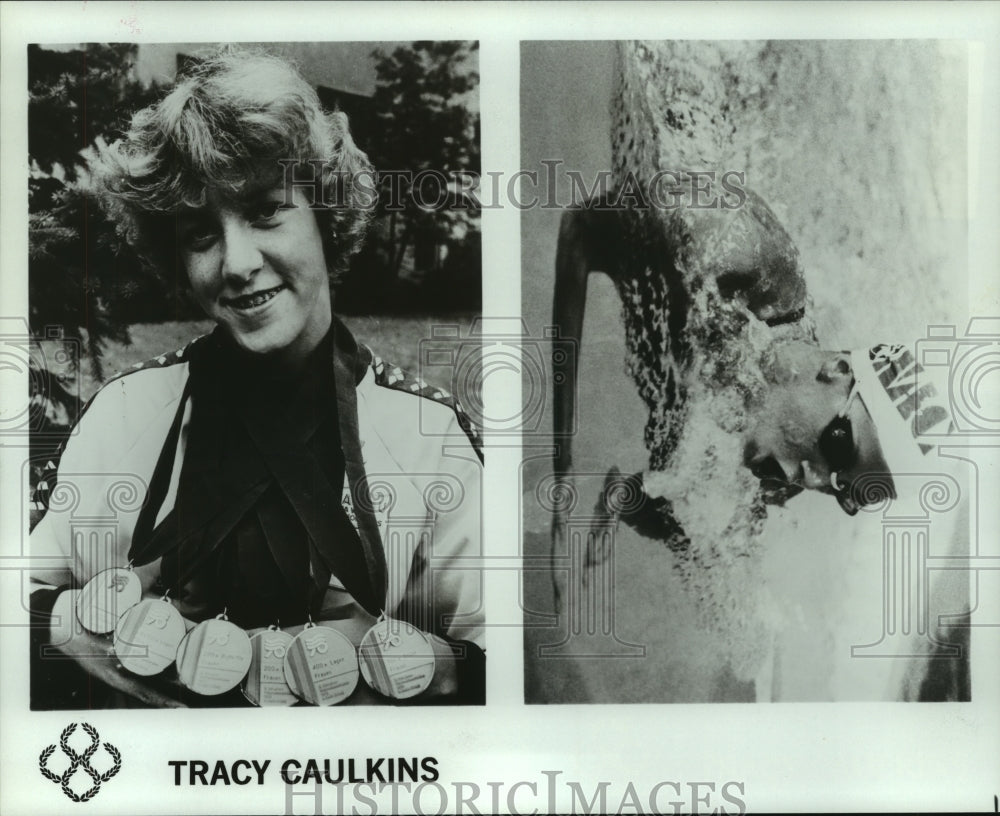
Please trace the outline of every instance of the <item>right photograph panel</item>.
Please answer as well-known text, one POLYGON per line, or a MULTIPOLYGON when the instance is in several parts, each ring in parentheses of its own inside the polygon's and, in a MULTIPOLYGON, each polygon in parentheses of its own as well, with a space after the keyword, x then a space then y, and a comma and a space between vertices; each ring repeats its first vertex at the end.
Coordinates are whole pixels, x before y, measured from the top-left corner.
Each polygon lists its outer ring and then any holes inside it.
POLYGON ((978 416, 955 401, 955 384, 976 370, 975 354, 997 327, 975 320, 968 299, 968 52, 961 41, 787 41, 524 42, 521 47, 522 300, 525 329, 541 340, 545 370, 526 373, 524 386, 545 408, 536 432, 525 436, 521 491, 524 556, 525 698, 529 703, 852 701, 970 700, 969 611, 978 605, 967 558, 986 554, 973 532, 977 473, 968 447, 978 416))

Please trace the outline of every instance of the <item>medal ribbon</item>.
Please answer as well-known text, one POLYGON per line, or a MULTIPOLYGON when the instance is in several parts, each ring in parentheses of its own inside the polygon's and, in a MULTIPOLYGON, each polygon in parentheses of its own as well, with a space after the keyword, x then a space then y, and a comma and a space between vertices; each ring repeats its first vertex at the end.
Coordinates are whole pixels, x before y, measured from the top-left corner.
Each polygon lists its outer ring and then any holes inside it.
POLYGON ((384 609, 388 591, 388 574, 384 549, 368 488, 367 475, 361 449, 356 386, 368 371, 371 360, 367 349, 360 348, 345 326, 334 316, 332 329, 334 341, 333 363, 339 430, 346 474, 354 507, 360 541, 371 589, 371 603, 361 603, 371 615, 377 616, 384 609))
POLYGON ((309 609, 319 608, 332 572, 362 606, 375 615, 384 603, 387 586, 384 554, 367 490, 358 437, 355 377, 367 368, 349 334, 338 326, 333 357, 334 387, 330 388, 327 364, 309 371, 294 387, 279 416, 244 393, 232 392, 232 376, 220 376, 217 343, 206 343, 203 355, 192 357, 189 381, 151 480, 149 498, 138 520, 129 557, 139 566, 175 551, 177 576, 168 583, 183 588, 230 537, 234 537, 236 558, 222 558, 215 580, 227 581, 222 572, 239 567, 257 571, 259 581, 274 581, 266 569, 262 551, 268 551, 294 597, 308 600, 309 609), (175 507, 154 530, 152 525, 167 492, 187 396, 192 396, 192 417, 175 507), (324 421, 328 429, 319 437, 328 442, 331 432, 339 432, 345 471, 355 502, 360 533, 354 529, 340 503, 341 485, 332 484, 338 465, 317 458, 331 455, 330 445, 315 444, 324 421), (336 426, 329 423, 333 408, 337 411, 336 426), (309 546, 295 545, 306 536, 309 546))

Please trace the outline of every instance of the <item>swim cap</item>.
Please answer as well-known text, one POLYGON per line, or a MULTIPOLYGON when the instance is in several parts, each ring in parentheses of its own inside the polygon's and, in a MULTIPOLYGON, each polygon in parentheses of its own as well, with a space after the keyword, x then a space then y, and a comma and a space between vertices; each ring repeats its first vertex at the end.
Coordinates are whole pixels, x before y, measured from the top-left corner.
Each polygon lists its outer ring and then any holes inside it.
POLYGON ((851 351, 851 362, 859 394, 869 413, 875 426, 884 458, 894 475, 936 473, 942 470, 938 456, 928 456, 936 447, 940 436, 954 433, 948 395, 947 371, 942 372, 937 367, 925 368, 918 363, 910 349, 906 346, 881 344, 872 348, 851 351))

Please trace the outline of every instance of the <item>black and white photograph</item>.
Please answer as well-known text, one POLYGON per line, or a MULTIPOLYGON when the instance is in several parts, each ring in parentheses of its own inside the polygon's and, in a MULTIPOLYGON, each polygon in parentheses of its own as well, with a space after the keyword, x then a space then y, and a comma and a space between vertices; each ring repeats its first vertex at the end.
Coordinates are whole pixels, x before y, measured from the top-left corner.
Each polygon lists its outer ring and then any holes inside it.
POLYGON ((1000 467, 1000 3, 876 2, 254 2, 96 0, 0 3, 0 814, 14 816, 206 814, 712 814, 843 812, 997 812, 1000 793, 1000 467))
POLYGON ((29 45, 29 327, 43 349, 33 362, 31 399, 44 423, 32 441, 31 555, 47 564, 33 573, 32 708, 69 708, 485 702, 485 664, 481 575, 463 565, 481 550, 481 438, 450 381, 435 384, 420 376, 420 352, 438 325, 468 328, 481 306, 478 214, 421 189, 420 172, 446 186, 449 172, 479 172, 476 43, 419 41, 410 43, 168 44, 29 45))
POLYGON ((532 42, 522 44, 522 161, 538 174, 543 204, 522 213, 524 318, 536 335, 552 326, 552 459, 525 451, 523 494, 526 556, 551 567, 526 574, 525 686, 529 703, 969 701, 971 608, 988 617, 997 585, 988 571, 996 545, 978 535, 968 502, 982 491, 973 433, 990 425, 981 406, 998 397, 989 380, 1000 321, 969 310, 967 230, 969 50, 951 41, 781 41, 532 42))

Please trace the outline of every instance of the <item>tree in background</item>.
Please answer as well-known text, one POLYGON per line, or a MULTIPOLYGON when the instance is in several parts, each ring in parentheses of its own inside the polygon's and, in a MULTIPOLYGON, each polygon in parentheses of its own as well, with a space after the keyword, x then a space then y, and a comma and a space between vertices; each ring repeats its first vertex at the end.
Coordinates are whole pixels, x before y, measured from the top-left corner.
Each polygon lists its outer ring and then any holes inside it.
MULTIPOLYGON (((97 380, 104 379, 102 355, 108 341, 129 342, 129 324, 199 317, 180 287, 170 285, 144 266, 80 189, 85 178, 83 155, 99 141, 112 142, 122 134, 133 112, 156 100, 162 88, 143 85, 136 77, 136 44, 90 44, 70 50, 51 50, 29 45, 29 297, 31 330, 42 337, 47 327, 59 326, 68 342, 82 346, 97 380)), ((338 308, 355 313, 478 310, 481 297, 481 267, 478 211, 468 207, 420 208, 408 181, 424 169, 441 174, 480 170, 479 114, 468 104, 479 82, 474 66, 475 42, 416 42, 388 53, 374 51, 377 86, 372 102, 374 117, 364 146, 378 170, 408 170, 398 187, 402 211, 388 210, 383 196, 366 249, 355 259, 338 292, 338 308)), ((436 198, 434 178, 422 188, 425 198, 436 198)))
MULTIPOLYGON (((83 349, 96 379, 104 379, 102 357, 107 341, 129 343, 128 325, 158 302, 160 310, 166 298, 163 285, 116 236, 114 227, 83 193, 84 155, 100 139, 113 141, 128 122, 132 112, 148 104, 159 93, 157 87, 144 87, 134 76, 137 45, 92 45, 70 50, 50 50, 33 45, 28 46, 29 254, 29 327, 34 339, 62 338, 67 351, 83 349)), ((29 383, 32 411, 39 419, 31 437, 33 485, 80 412, 79 400, 65 384, 80 362, 75 353, 69 353, 69 370, 53 371, 30 357, 29 383)))
MULTIPOLYGON (((112 143, 124 133, 134 112, 156 101, 163 88, 139 82, 135 71, 139 48, 136 44, 88 44, 77 48, 53 50, 34 45, 28 46, 29 252, 29 325, 36 339, 50 339, 54 327, 69 349, 81 348, 96 381, 104 380, 103 355, 109 342, 130 344, 129 325, 201 317, 179 283, 170 284, 141 262, 86 194, 85 156, 100 143, 112 143)), ((398 190, 404 209, 389 212, 383 199, 366 248, 355 260, 338 293, 338 308, 355 313, 478 311, 481 297, 478 211, 459 208, 419 208, 407 179, 425 169, 444 175, 457 171, 479 172, 479 114, 468 105, 479 79, 473 67, 476 43, 417 42, 389 53, 373 52, 377 81, 370 132, 364 146, 377 168, 410 171, 398 190)), ((56 372, 31 364, 31 397, 47 420, 42 437, 56 439, 75 420, 79 407, 56 372)))
POLYGON ((376 89, 374 95, 375 125, 363 147, 384 179, 375 220, 366 249, 355 259, 338 292, 338 307, 351 311, 418 311, 479 310, 481 298, 481 267, 478 210, 451 190, 442 191, 437 180, 457 172, 480 173, 479 114, 468 103, 478 84, 478 73, 470 67, 477 43, 420 41, 397 48, 390 54, 375 50, 376 89), (432 202, 447 193, 445 207, 420 207, 418 201, 432 202), (414 191, 412 181, 425 171, 423 189, 414 191), (395 184, 394 194, 390 197, 387 183, 395 184), (390 178, 385 176, 395 171, 406 171, 390 178), (391 201, 403 209, 388 206, 391 201))
POLYGON ((29 325, 35 337, 46 337, 46 328, 59 327, 65 340, 82 346, 97 379, 103 379, 102 355, 107 341, 129 342, 128 324, 155 312, 162 320, 170 299, 164 285, 115 234, 115 229, 82 191, 86 173, 83 156, 100 140, 111 142, 123 132, 133 112, 155 100, 160 90, 154 85, 145 88, 135 77, 136 44, 90 44, 78 49, 56 51, 30 45, 28 49, 29 100, 28 104, 29 190, 29 325))

